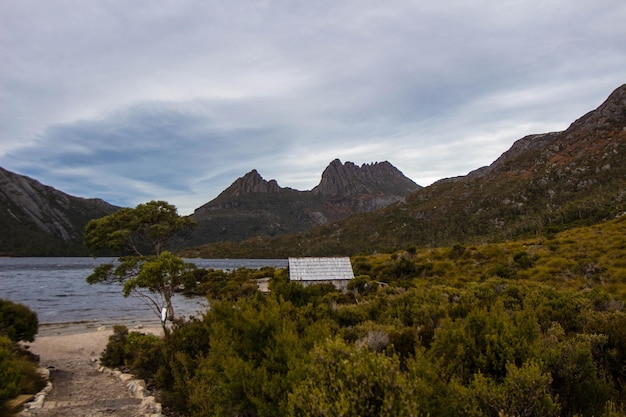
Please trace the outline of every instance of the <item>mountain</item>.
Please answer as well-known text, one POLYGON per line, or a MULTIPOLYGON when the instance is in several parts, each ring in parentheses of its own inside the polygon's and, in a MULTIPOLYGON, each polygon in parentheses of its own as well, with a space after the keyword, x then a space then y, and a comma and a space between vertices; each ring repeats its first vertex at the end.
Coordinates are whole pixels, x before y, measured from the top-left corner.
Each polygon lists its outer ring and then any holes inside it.
POLYGON ((435 246, 502 241, 520 237, 541 235, 550 236, 556 232, 578 226, 590 225, 626 212, 626 84, 618 88, 597 108, 572 123, 566 131, 526 136, 521 139, 489 166, 478 169, 465 176, 444 179, 410 194, 405 200, 376 211, 356 215, 341 221, 322 225, 302 233, 270 239, 256 239, 238 244, 206 245, 192 254, 208 257, 278 257, 310 255, 350 255, 417 246, 435 246))
POLYGON ((82 231, 89 220, 111 214, 119 208, 98 199, 87 199, 71 196, 28 177, 19 175, 0 168, 0 231, 0 256, 65 256, 88 255, 82 244, 82 231))
POLYGON ((257 236, 273 236, 301 232, 315 226, 343 219, 354 214, 376 210, 402 200, 408 194, 421 187, 405 176, 389 162, 380 162, 358 166, 351 162, 343 163, 336 158, 323 172, 320 183, 310 191, 300 191, 290 188, 281 188, 275 180, 266 181, 255 169, 237 180, 213 200, 196 209, 191 216, 198 224, 194 231, 185 236, 184 246, 195 245, 209 242, 226 241, 238 241, 257 236))

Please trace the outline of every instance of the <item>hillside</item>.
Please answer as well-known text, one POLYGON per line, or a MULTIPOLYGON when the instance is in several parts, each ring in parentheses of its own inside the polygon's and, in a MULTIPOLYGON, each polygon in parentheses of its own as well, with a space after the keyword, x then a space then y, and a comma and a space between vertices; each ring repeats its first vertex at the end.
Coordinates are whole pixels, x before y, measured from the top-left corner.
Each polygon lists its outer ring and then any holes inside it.
POLYGON ((479 282, 494 278, 547 284, 555 288, 565 289, 580 288, 596 288, 605 290, 622 299, 626 296, 624 284, 626 277, 624 254, 626 247, 626 214, 614 219, 589 226, 577 227, 548 236, 479 245, 457 245, 367 256, 358 256, 353 259, 355 274, 369 275, 374 279, 386 281, 412 279, 444 282, 448 285, 461 287, 470 282, 479 282))
POLYGON ((445 179, 410 194, 406 200, 380 210, 351 217, 342 221, 320 226, 303 233, 271 239, 253 239, 237 245, 231 244, 208 245, 186 253, 204 257, 278 257, 310 255, 349 255, 389 251, 410 246, 436 246, 506 240, 555 232, 612 218, 626 210, 626 84, 617 89, 597 108, 575 121, 565 131, 527 136, 519 140, 506 152, 489 166, 481 168, 461 177, 445 179))
POLYGON ((319 184, 310 191, 300 191, 290 188, 283 188, 274 180, 266 181, 255 169, 238 179, 215 199, 199 207, 191 216, 198 224, 194 231, 186 236, 183 245, 190 246, 209 242, 228 241, 235 242, 258 236, 273 236, 296 233, 307 230, 315 226, 343 219, 355 214, 373 211, 402 200, 407 194, 421 188, 388 162, 382 162, 358 166, 350 162, 343 163, 338 160, 333 160, 323 173, 319 184))
POLYGON ((115 352, 127 352, 124 357, 115 356, 117 367, 128 363, 134 373, 142 372, 158 384, 165 405, 185 415, 216 415, 233 408, 246 415, 297 416, 345 415, 356 416, 552 416, 585 416, 614 417, 626 415, 626 342, 625 283, 626 214, 609 221, 530 239, 498 243, 401 250, 392 253, 352 257, 355 278, 348 283, 349 292, 336 291, 331 284, 304 286, 289 279, 287 268, 239 269, 230 272, 209 270, 196 274, 200 294, 208 294, 212 306, 199 318, 177 326, 166 341, 122 335, 114 340, 115 352), (270 277, 269 293, 259 297, 256 278, 270 277), (175 361, 166 359, 171 351, 179 353, 175 361), (162 378, 182 373, 186 378, 162 378))
POLYGON ((88 255, 82 244, 82 235, 84 227, 89 220, 110 214, 119 208, 98 199, 87 199, 71 196, 28 177, 19 175, 0 168, 0 231, 0 256, 67 256, 88 255))

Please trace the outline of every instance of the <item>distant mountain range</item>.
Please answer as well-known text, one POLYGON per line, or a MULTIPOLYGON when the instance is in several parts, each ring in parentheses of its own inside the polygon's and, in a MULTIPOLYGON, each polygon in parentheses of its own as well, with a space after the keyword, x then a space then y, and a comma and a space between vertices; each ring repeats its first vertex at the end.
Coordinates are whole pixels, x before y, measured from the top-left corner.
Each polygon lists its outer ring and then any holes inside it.
MULTIPOLYGON (((177 247, 198 245, 226 240, 237 241, 257 236, 272 236, 303 231, 313 226, 345 218, 350 215, 378 209, 403 199, 406 195, 420 187, 388 162, 365 164, 359 167, 352 163, 335 160, 326 169, 318 186, 309 192, 280 187, 275 180, 265 181, 255 169, 237 180, 216 198, 197 209, 192 216, 199 223, 194 230, 175 241, 177 247)), ((120 209, 101 200, 73 197, 28 177, 19 175, 0 168, 0 226, 3 232, 0 238, 0 256, 36 256, 87 255, 82 243, 82 231, 89 220, 107 215, 120 209)))
MULTIPOLYGON (((326 168, 318 185, 309 192, 280 187, 275 180, 267 181, 254 170, 239 178, 216 198, 200 207, 191 216, 199 223, 195 231, 178 239, 178 247, 194 247, 185 252, 185 256, 224 257, 279 257, 313 255, 352 255, 386 251, 413 246, 432 246, 499 241, 540 234, 548 236, 557 231, 581 225, 593 224, 626 212, 626 84, 614 91, 602 105, 577 120, 565 131, 527 136, 516 142, 492 164, 460 177, 444 179, 422 189, 388 162, 361 165, 335 160, 326 168)), ((83 226, 91 219, 112 213, 119 208, 100 200, 73 197, 26 177, 0 169, 0 256, 81 255, 86 253, 81 244, 83 226)))
POLYGON ((389 162, 382 162, 358 166, 350 162, 343 164, 338 160, 333 160, 323 173, 320 183, 310 191, 302 191, 280 187, 275 180, 265 181, 255 169, 238 179, 215 199, 198 208, 191 216, 198 224, 192 233, 185 237, 184 245, 187 246, 220 241, 238 241, 253 237, 291 234, 307 230, 315 226, 343 219, 355 214, 373 211, 402 200, 405 196, 421 187, 405 176, 389 162))
POLYGON ((188 252, 196 256, 213 257, 276 257, 318 255, 350 255, 392 251, 397 248, 462 244, 476 244, 539 235, 549 236, 560 230, 600 222, 626 212, 626 84, 613 92, 602 105, 575 121, 566 131, 526 136, 521 139, 489 166, 478 169, 465 176, 444 179, 410 194, 404 200, 375 211, 359 214, 340 221, 319 226, 295 235, 251 240, 234 245, 230 243, 208 245, 188 252))

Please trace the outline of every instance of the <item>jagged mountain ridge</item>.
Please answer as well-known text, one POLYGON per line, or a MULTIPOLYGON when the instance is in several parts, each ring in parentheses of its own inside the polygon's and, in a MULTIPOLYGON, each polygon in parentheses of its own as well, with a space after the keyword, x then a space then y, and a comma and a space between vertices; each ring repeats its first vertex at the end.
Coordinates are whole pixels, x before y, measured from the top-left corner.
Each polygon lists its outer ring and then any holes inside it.
POLYGON ((83 229, 89 220, 107 215, 120 208, 112 205, 100 199, 87 199, 71 196, 30 178, 0 168, 0 228, 3 232, 0 236, 0 256, 41 256, 86 255, 87 251, 82 244, 83 229))
POLYGON ((335 159, 323 172, 320 183, 311 190, 312 194, 327 197, 348 197, 358 195, 384 195, 403 196, 421 187, 403 175, 400 171, 387 161, 370 164, 364 164, 360 167, 351 162, 341 163, 340 159, 335 159))
MULTIPOLYGON (((327 255, 369 253, 416 245, 440 245, 510 239, 531 234, 549 234, 554 231, 604 220, 626 212, 626 84, 614 91, 601 106, 578 119, 566 131, 528 136, 519 140, 490 166, 478 169, 465 176, 441 180, 428 187, 419 189, 401 201, 380 210, 358 214, 339 222, 323 223, 324 219, 317 220, 323 224, 303 233, 272 238, 259 238, 240 244, 213 245, 189 253, 209 257, 282 257, 294 255, 327 255)), ((7 197, 6 185, 17 178, 3 169, 0 176, 1 241, 0 255, 75 255, 85 253, 83 247, 74 240, 71 245, 60 236, 81 230, 82 226, 66 228, 67 223, 49 214, 70 209, 84 226, 88 220, 110 213, 97 213, 103 203, 107 211, 113 207, 99 200, 95 208, 72 207, 74 197, 68 202, 45 194, 50 189, 29 178, 37 185, 30 188, 43 187, 44 202, 51 199, 53 210, 45 210, 46 215, 40 218, 46 232, 30 218, 37 209, 26 215, 21 207, 30 205, 7 197), (56 236, 49 233, 60 226, 61 234, 56 236)), ((257 212, 269 213, 267 195, 291 194, 300 197, 314 194, 285 188, 261 179, 256 181, 274 192, 242 193, 255 209, 248 211, 248 219, 255 225, 257 212)), ((290 207, 301 215, 308 207, 306 200, 290 207)), ((279 206, 285 201, 278 198, 270 201, 279 206)), ((204 209, 213 213, 216 208, 204 205, 204 209)))
POLYGON ((184 245, 195 245, 212 241, 238 241, 255 236, 272 236, 303 231, 317 225, 339 220, 354 214, 376 210, 402 200, 406 195, 420 187, 387 161, 358 166, 351 162, 343 163, 335 158, 324 171, 319 184, 310 191, 301 191, 286 187, 280 187, 275 180, 267 181, 254 169, 236 181, 213 200, 196 209, 191 217, 198 222, 196 229, 185 237, 184 245))
POLYGON ((376 211, 360 214, 338 222, 317 227, 300 234, 233 245, 215 245, 202 248, 196 252, 202 256, 238 256, 267 257, 341 255, 386 251, 409 246, 438 246, 499 241, 540 234, 548 236, 555 231, 596 223, 626 212, 626 84, 618 88, 596 109, 575 120, 566 131, 526 136, 518 140, 492 164, 460 177, 444 179, 412 193, 402 202, 376 211))

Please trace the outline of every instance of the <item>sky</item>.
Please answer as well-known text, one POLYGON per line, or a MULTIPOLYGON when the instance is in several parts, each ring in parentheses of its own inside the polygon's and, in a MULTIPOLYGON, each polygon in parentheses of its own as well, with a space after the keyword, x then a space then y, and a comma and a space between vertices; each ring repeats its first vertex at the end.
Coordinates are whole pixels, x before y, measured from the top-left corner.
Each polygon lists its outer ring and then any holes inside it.
POLYGON ((443 1, 361 0, 1 0, 0 5, 0 166, 75 196, 101 199, 127 208, 152 200, 164 200, 176 206, 181 214, 190 214, 254 168, 267 180, 275 179, 280 186, 309 191, 319 183, 323 170, 335 159, 361 164, 388 161, 417 183, 425 187, 440 179, 464 174, 493 162, 518 139, 530 134, 564 130, 576 119, 601 104, 613 90, 626 82, 626 2, 622 0, 447 0, 443 1))

